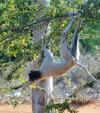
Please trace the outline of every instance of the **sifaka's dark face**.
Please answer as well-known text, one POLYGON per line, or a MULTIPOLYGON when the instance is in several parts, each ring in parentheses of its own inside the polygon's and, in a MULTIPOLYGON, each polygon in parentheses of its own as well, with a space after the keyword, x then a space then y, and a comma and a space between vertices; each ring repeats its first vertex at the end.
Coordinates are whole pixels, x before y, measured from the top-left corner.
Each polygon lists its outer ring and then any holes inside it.
POLYGON ((41 73, 39 70, 34 70, 36 71, 32 71, 28 74, 29 78, 29 81, 33 82, 34 81, 40 79, 42 74, 41 73))

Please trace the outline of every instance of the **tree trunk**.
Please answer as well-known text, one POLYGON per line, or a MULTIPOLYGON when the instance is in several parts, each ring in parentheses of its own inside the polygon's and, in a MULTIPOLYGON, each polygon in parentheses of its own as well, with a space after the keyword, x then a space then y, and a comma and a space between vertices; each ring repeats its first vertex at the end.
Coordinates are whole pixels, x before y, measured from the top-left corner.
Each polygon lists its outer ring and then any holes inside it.
POLYGON ((53 78, 51 77, 50 76, 47 80, 43 81, 40 82, 39 85, 41 88, 44 88, 44 90, 38 89, 40 88, 32 89, 32 113, 48 113, 45 111, 45 107, 49 102, 52 95, 53 87, 53 78))

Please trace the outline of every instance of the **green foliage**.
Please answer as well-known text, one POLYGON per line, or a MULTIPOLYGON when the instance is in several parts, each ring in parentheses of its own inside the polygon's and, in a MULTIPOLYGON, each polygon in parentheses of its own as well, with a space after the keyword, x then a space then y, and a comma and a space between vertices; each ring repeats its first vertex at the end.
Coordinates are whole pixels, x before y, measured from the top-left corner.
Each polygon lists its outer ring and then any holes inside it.
POLYGON ((93 54, 97 54, 95 53, 99 52, 100 40, 99 38, 97 38, 93 37, 92 39, 92 37, 87 39, 81 40, 80 39, 81 44, 84 49, 85 53, 87 52, 90 53, 91 52, 93 54))
POLYGON ((51 111, 56 110, 60 113, 64 113, 65 110, 68 110, 69 113, 77 113, 77 111, 72 108, 71 109, 70 102, 67 100, 66 100, 62 103, 58 103, 56 104, 52 103, 47 105, 46 107, 46 111, 51 111))
POLYGON ((10 102, 8 103, 11 104, 13 107, 14 109, 19 103, 17 99, 18 98, 13 98, 15 97, 11 98, 10 102))

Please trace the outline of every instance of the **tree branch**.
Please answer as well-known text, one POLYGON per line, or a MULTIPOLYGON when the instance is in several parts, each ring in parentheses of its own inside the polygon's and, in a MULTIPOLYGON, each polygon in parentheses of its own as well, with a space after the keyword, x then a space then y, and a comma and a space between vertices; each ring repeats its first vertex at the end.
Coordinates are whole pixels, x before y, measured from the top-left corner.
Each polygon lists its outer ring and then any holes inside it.
POLYGON ((36 21, 29 24, 26 26, 32 26, 30 25, 38 24, 42 22, 50 22, 52 20, 58 19, 71 16, 75 16, 79 14, 78 12, 73 13, 75 12, 68 12, 62 15, 58 15, 53 17, 43 17, 40 19, 36 20, 36 21))
MULTIPOLYGON (((9 29, 13 32, 15 32, 22 33, 25 29, 25 31, 29 29, 29 27, 31 27, 33 25, 38 24, 44 22, 49 22, 53 20, 62 18, 67 17, 71 16, 70 15, 74 16, 78 15, 78 12, 74 13, 72 12, 68 12, 62 15, 59 15, 51 17, 47 17, 43 16, 42 18, 35 20, 37 21, 33 21, 33 22, 28 24, 24 26, 19 28, 19 27, 9 29)), ((0 28, 1 29, 0 32, 4 32, 8 29, 10 28, 5 29, 7 28, 4 29, 0 28)))

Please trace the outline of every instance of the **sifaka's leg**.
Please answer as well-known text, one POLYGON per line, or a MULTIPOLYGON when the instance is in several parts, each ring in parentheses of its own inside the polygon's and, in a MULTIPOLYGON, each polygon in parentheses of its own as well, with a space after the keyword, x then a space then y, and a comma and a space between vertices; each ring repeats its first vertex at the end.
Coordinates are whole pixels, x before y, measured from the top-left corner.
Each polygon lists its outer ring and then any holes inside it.
POLYGON ((73 57, 77 60, 79 60, 80 53, 79 44, 79 39, 78 32, 73 39, 72 44, 71 53, 73 57))
POLYGON ((75 29, 72 41, 71 53, 73 57, 77 60, 79 60, 80 53, 79 46, 79 36, 78 31, 80 27, 81 21, 79 19, 79 21, 76 28, 75 29))
POLYGON ((70 49, 69 50, 68 45, 66 41, 66 37, 68 37, 68 32, 70 29, 74 21, 74 19, 72 18, 68 25, 63 32, 62 37, 61 35, 60 46, 60 54, 63 58, 65 61, 70 61, 68 60, 72 59, 72 57, 70 49))
POLYGON ((83 70, 87 72, 89 80, 90 79, 92 79, 92 81, 97 81, 94 76, 90 73, 88 69, 79 62, 80 51, 79 48, 79 40, 78 31, 80 27, 81 21, 80 19, 79 21, 76 28, 74 32, 74 34, 72 42, 71 52, 72 56, 76 59, 76 65, 77 65, 83 70))
POLYGON ((61 39, 60 48, 60 54, 63 59, 68 62, 69 61, 72 59, 72 55, 70 49, 69 49, 66 41, 62 41, 61 39))

